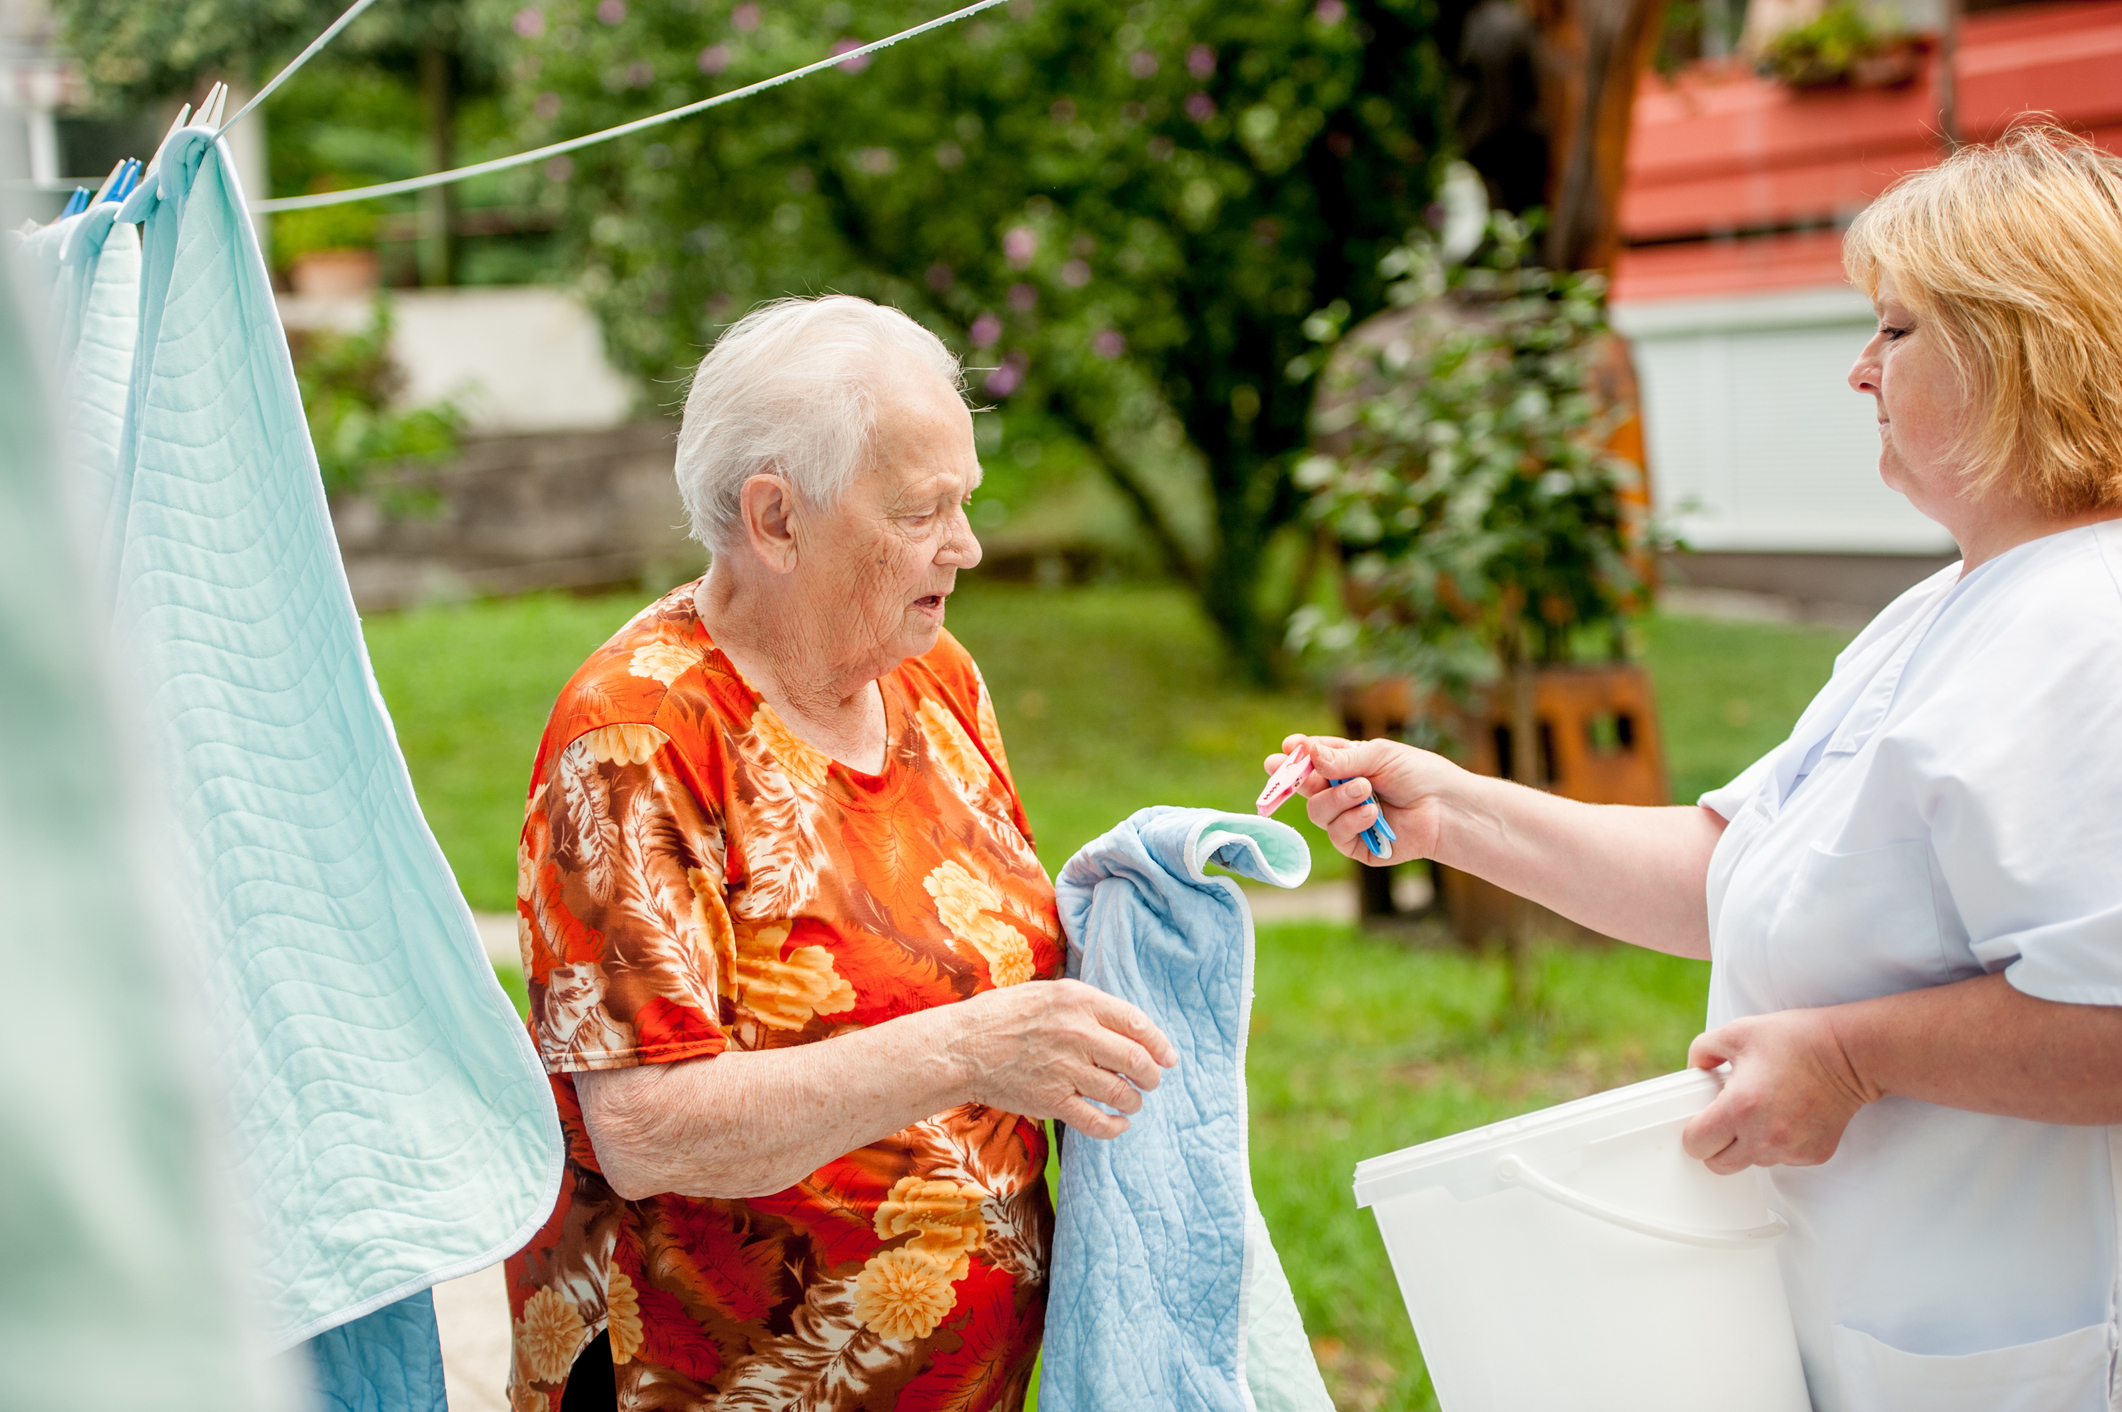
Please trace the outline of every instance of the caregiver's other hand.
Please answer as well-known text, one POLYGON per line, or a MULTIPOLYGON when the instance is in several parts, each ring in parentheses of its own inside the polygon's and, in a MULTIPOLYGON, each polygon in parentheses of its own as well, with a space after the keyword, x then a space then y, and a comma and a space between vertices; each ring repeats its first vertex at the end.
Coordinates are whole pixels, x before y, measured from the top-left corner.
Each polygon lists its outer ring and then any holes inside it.
POLYGON ((1463 771, 1442 756, 1396 741, 1380 739, 1351 742, 1339 737, 1292 735, 1285 738, 1282 751, 1269 756, 1263 764, 1271 775, 1300 743, 1309 748, 1315 768, 1300 785, 1311 821, 1325 831, 1339 852, 1362 863, 1378 866, 1435 856, 1442 810, 1442 790, 1463 771), (1380 807, 1397 837, 1387 858, 1373 855, 1360 834, 1379 818, 1380 807), (1329 779, 1342 779, 1342 785, 1328 787, 1329 779))
POLYGON ((1848 1123, 1862 1107, 1882 1096, 1857 1073, 1836 1034, 1832 1008, 1781 1011, 1738 1020, 1698 1037, 1690 1047, 1689 1066, 1711 1070, 1728 1061, 1733 1068, 1720 1095, 1683 1130, 1683 1150, 1723 1175, 1754 1166, 1815 1166, 1833 1157, 1848 1123))
POLYGON ((1158 1027, 1138 1007, 1080 981, 1064 980, 1012 985, 984 992, 943 1011, 959 1022, 954 1047, 972 1074, 973 1101, 1038 1120, 1055 1117, 1088 1136, 1110 1139, 1128 1130, 1127 1118, 1104 1112, 1086 1100, 1093 1099, 1127 1115, 1142 1109, 1142 1091, 1157 1088, 1162 1070, 1177 1066, 1179 1053, 1158 1027))

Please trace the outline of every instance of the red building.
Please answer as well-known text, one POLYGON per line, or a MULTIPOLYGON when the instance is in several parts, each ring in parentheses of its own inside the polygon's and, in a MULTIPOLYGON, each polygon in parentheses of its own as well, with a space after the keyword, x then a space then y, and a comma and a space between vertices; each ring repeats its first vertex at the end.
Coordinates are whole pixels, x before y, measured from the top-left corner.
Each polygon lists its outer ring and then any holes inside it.
MULTIPOLYGON (((1915 579, 1951 542, 1876 480, 1877 432, 1870 403, 1845 387, 1847 368, 1873 327, 1869 302, 1842 278, 1839 235, 1852 217, 1900 176, 1942 160, 1940 55, 1934 48, 1917 79, 1897 89, 1797 89, 1734 67, 1698 67, 1672 80, 1647 77, 1637 100, 1620 218, 1627 245, 1614 270, 1615 323, 1634 339, 1659 512, 1704 558, 1690 571, 1696 580, 1786 592, 1831 571, 1886 585, 1915 579)), ((1993 9, 1964 19, 1955 63, 1958 127, 1970 141, 1995 137, 2025 113, 2041 113, 2122 151, 2122 0, 1993 9)))

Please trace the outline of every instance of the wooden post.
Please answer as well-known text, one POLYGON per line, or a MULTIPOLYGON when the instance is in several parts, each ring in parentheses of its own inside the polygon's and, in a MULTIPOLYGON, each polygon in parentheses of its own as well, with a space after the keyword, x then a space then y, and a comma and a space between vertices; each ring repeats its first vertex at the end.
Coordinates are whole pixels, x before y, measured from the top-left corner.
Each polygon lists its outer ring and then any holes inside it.
MULTIPOLYGON (((430 171, 448 170, 454 163, 453 137, 457 55, 437 41, 422 45, 418 58, 421 99, 426 127, 430 171)), ((417 253, 419 281, 423 287, 441 287, 453 284, 455 192, 454 183, 429 188, 419 194, 417 253)))
POLYGON ((1667 0, 1532 0, 1533 15, 1543 34, 1542 96, 1551 135, 1550 223, 1544 260, 1553 269, 1610 269, 1618 246, 1618 209, 1636 86, 1659 40, 1667 0))

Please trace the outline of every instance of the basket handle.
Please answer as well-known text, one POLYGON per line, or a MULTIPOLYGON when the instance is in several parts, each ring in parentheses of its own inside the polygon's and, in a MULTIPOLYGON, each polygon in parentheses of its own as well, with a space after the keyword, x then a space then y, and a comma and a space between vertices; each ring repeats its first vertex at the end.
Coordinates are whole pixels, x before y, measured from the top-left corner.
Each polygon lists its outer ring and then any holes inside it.
POLYGON ((1771 1212, 1767 1223, 1747 1229, 1715 1230, 1646 1220, 1626 1213, 1565 1186, 1539 1173, 1516 1155, 1506 1155, 1496 1165, 1496 1176, 1505 1183, 1514 1183, 1555 1202, 1618 1227, 1671 1242, 1713 1248, 1739 1249, 1754 1248, 1788 1234, 1789 1226, 1783 1218, 1771 1212))

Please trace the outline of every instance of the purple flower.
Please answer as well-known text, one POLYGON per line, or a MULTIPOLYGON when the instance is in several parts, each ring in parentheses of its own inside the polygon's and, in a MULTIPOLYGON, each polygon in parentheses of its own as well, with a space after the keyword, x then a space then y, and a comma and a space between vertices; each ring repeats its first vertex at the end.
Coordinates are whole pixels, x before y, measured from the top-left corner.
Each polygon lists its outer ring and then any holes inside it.
POLYGON ((991 396, 1006 397, 1020 386, 1028 367, 1028 356, 1019 349, 1008 354, 1002 365, 990 373, 984 384, 985 391, 991 396))
POLYGON ((627 82, 630 87, 639 88, 646 88, 653 82, 655 75, 654 65, 646 61, 638 60, 629 64, 626 72, 627 82))
POLYGON ((1126 341, 1123 335, 1116 330, 1104 329, 1094 335, 1091 341, 1092 350, 1100 357, 1110 360, 1120 358, 1126 351, 1126 341))
POLYGON ((1081 288, 1090 282, 1093 273, 1087 262, 1081 259, 1073 259, 1062 266, 1059 272, 1061 280, 1071 288, 1081 288))
POLYGON ((549 121, 557 117, 562 110, 562 101, 558 93, 549 91, 540 94, 533 103, 533 113, 539 119, 549 121))
POLYGON ((1208 45, 1194 45, 1188 52, 1186 64, 1189 73, 1198 80, 1205 80, 1215 73, 1217 63, 1214 51, 1208 45))
POLYGON ((925 272, 926 283, 935 292, 942 293, 950 289, 954 282, 954 272, 949 265, 939 262, 931 265, 925 272))
POLYGON ((732 10, 730 19, 732 26, 740 32, 749 33, 757 29, 761 20, 761 9, 759 5, 748 0, 732 10))
POLYGON ((549 179, 555 182, 567 182, 574 172, 574 161, 566 155, 559 155, 549 160, 545 165, 545 173, 549 179))
POLYGON ((536 39, 544 34, 546 27, 546 20, 542 10, 534 6, 527 6, 518 11, 513 19, 513 30, 520 37, 526 39, 536 39))
POLYGON ((1036 232, 1029 227, 1019 226, 1011 229, 1004 235, 1003 246, 1005 257, 1012 267, 1020 270, 1029 266, 1037 249, 1038 239, 1036 232))
POLYGON ((1010 288, 1006 297, 1009 306, 1014 310, 1021 313, 1028 313, 1036 307, 1038 298, 1036 289, 1028 283, 1017 283, 1010 288))
POLYGON ((1331 26, 1339 24, 1346 16, 1348 8, 1344 0, 1318 0, 1313 14, 1321 23, 1331 26))
MULTIPOLYGON (((861 72, 869 66, 872 57, 868 55, 861 55, 841 61, 836 67, 853 74, 861 72)), ((835 42, 831 51, 834 55, 844 54, 862 47, 862 41, 851 38, 844 38, 835 42)))
POLYGON ((606 25, 616 26, 627 18, 628 8, 624 0, 600 0, 595 12, 598 19, 606 25))
POLYGON ((984 349, 991 346, 999 340, 1003 331, 1003 327, 1001 319, 991 312, 984 312, 978 316, 970 327, 969 334, 972 346, 977 349, 984 349))
POLYGON ((1128 62, 1129 70, 1135 78, 1145 80, 1151 78, 1159 71, 1159 61, 1157 55, 1150 50, 1142 49, 1131 55, 1128 62))
POLYGON ((703 48, 698 57, 698 68, 703 74, 714 75, 721 73, 727 68, 731 60, 731 53, 726 45, 719 43, 703 48))
POLYGON ((1188 117, 1198 123, 1206 123, 1214 117, 1217 111, 1214 101, 1204 92, 1196 91, 1185 100, 1184 108, 1188 117))

